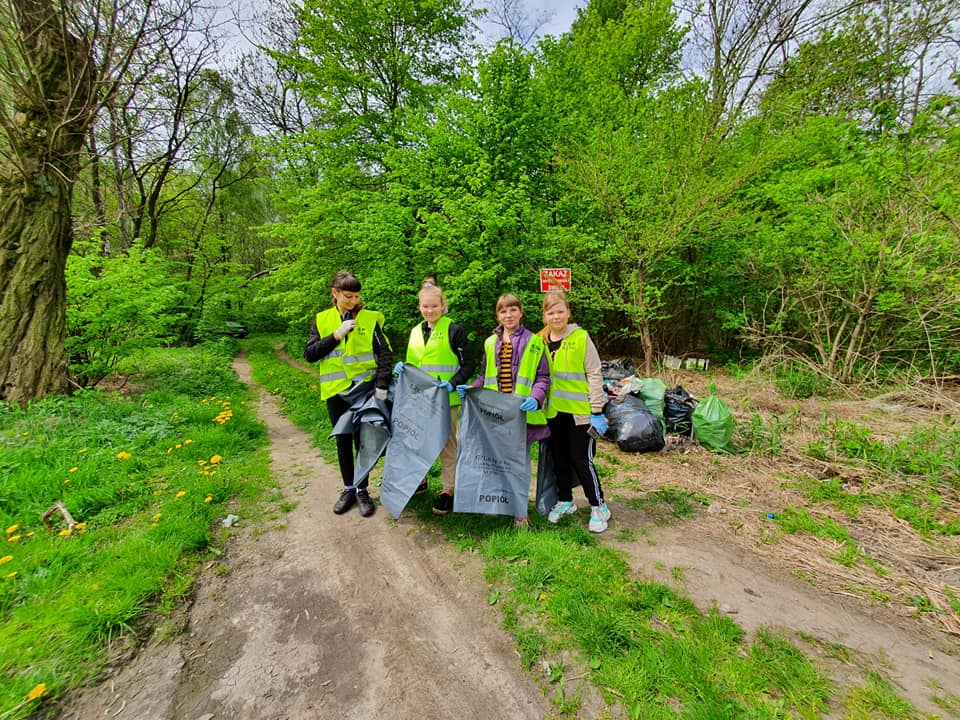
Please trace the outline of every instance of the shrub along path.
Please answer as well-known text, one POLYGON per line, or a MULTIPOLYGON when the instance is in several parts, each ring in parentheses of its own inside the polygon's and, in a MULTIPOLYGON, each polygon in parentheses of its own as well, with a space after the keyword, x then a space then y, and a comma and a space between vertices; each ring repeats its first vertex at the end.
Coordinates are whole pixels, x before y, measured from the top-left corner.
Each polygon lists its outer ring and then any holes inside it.
MULTIPOLYGON (((156 642, 106 682, 75 699, 60 717, 87 720, 108 716, 149 720, 233 718, 451 718, 551 718, 551 709, 539 684, 547 681, 522 672, 510 639, 501 627, 499 609, 487 605, 482 570, 475 556, 455 552, 436 530, 406 513, 395 523, 383 509, 366 521, 353 511, 339 518, 330 512, 339 484, 336 471, 320 460, 308 437, 281 416, 273 398, 262 392, 259 411, 270 432, 274 472, 292 509, 269 525, 255 527, 242 523, 219 568, 205 572, 180 637, 156 642)), ((660 525, 627 481, 611 477, 607 483, 616 515, 603 541, 624 552, 638 577, 674 586, 704 610, 715 605, 749 633, 773 627, 795 637, 806 653, 817 655, 837 683, 862 685, 871 671, 880 675, 927 717, 954 717, 932 702, 932 696, 955 692, 960 666, 953 642, 874 611, 859 598, 836 593, 731 540, 728 527, 739 510, 732 496, 685 524, 660 525)), ((679 487, 677 475, 699 472, 683 463, 657 463, 657 487, 679 487)), ((579 718, 623 717, 623 708, 605 708, 595 695, 579 718)), ((250 383, 250 370, 242 358, 235 364, 242 379, 250 383)), ((621 466, 607 471, 628 476, 633 469, 621 466)), ((829 716, 848 717, 841 708, 829 716)))

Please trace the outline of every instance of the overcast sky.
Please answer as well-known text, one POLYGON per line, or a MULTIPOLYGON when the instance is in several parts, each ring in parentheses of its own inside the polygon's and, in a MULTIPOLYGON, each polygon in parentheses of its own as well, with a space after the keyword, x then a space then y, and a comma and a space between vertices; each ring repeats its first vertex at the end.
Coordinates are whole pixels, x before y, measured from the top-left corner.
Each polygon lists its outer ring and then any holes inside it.
MULTIPOLYGON (((550 17, 547 21, 541 25, 538 35, 559 35, 569 30, 576 17, 576 7, 586 7, 588 0, 521 0, 530 19, 542 17, 550 17)), ((497 1, 474 0, 476 7, 485 7, 497 1)), ((497 37, 503 29, 492 28, 486 31, 497 37)))

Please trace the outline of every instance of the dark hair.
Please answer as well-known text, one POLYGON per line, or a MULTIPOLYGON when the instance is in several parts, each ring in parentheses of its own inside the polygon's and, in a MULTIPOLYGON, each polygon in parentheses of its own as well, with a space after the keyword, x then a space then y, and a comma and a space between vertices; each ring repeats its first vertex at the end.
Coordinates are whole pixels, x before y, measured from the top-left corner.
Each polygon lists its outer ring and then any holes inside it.
POLYGON ((335 273, 331 282, 331 288, 349 292, 361 292, 361 282, 349 271, 342 270, 335 273))

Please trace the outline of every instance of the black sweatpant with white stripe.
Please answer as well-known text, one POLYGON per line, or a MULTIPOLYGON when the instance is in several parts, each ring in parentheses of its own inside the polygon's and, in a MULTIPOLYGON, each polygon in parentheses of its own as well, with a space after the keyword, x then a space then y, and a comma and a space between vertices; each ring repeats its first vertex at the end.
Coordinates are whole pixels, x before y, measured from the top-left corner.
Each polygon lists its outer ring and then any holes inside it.
POLYGON ((548 419, 548 425, 551 433, 548 440, 554 461, 559 501, 572 501, 572 487, 578 482, 582 485, 586 498, 591 506, 598 506, 603 503, 603 494, 599 478, 593 463, 596 442, 588 433, 589 424, 576 426, 573 415, 568 413, 558 413, 555 417, 548 419))

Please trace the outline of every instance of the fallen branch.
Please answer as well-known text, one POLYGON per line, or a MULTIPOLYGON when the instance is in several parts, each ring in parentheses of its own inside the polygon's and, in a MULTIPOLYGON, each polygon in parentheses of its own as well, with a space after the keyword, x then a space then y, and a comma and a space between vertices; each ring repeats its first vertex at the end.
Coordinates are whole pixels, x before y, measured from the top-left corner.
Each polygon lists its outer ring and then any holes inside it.
POLYGON ((50 524, 49 517, 58 509, 67 525, 67 528, 72 531, 75 527, 76 523, 72 516, 62 502, 58 501, 42 514, 42 521, 46 524, 50 524))

